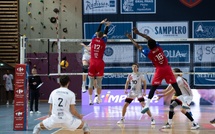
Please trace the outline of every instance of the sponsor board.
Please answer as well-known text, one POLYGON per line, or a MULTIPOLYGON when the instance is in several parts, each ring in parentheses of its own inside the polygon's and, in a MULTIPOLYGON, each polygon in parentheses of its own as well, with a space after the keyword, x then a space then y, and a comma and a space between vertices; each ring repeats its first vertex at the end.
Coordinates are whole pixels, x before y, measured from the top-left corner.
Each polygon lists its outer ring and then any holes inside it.
MULTIPOLYGON (((106 89, 102 89, 102 96, 101 94, 102 103, 98 104, 99 105, 123 105, 127 96, 124 92, 124 89, 112 89, 110 90, 106 89)), ((151 104, 149 105, 163 105, 163 98, 161 98, 158 102, 158 96, 155 94, 153 98, 151 100, 151 104)), ((82 93, 82 98, 86 98, 84 99, 82 99, 82 105, 89 105, 89 95, 86 93, 82 93)), ((140 105, 138 100, 136 97, 136 99, 132 101, 133 105, 140 105)), ((95 97, 93 101, 95 105, 97 105, 96 103, 96 99, 95 97)), ((146 100, 148 96, 147 95, 143 98, 145 98, 145 100, 146 100)), ((147 94, 149 93, 149 90, 147 90, 146 93, 147 94)))
POLYGON ((193 38, 215 38, 215 20, 209 20, 211 21, 207 20, 209 21, 193 21, 192 25, 193 23, 192 34, 193 38))
POLYGON ((117 0, 83 0, 83 10, 84 14, 116 14, 117 12, 117 0))
MULTIPOLYGON (((127 36, 126 38, 125 33, 132 33, 133 22, 111 22, 111 25, 109 27, 108 32, 107 36, 108 34, 108 39, 127 39, 127 36)), ((91 39, 92 37, 95 33, 100 23, 101 22, 85 22, 84 25, 84 38, 87 39, 91 39)), ((105 26, 103 25, 101 29, 103 29, 100 31, 104 31, 105 30, 105 26)))
MULTIPOLYGON (((188 38, 189 30, 188 26, 188 22, 137 22, 137 27, 140 32, 146 34, 151 37, 155 39, 161 39, 178 38, 188 38)), ((138 35, 137 38, 138 39, 143 39, 142 37, 138 35)))
POLYGON ((203 43, 199 44, 194 44, 194 59, 195 63, 207 63, 205 62, 211 63, 215 63, 215 44, 203 43))
POLYGON ((121 0, 120 3, 121 14, 155 14, 156 12, 156 0, 121 0))
POLYGON ((133 45, 122 45, 124 44, 116 45, 108 44, 105 49, 104 55, 103 59, 105 63, 133 63, 134 61, 134 49, 133 45))
POLYGON ((25 89, 26 89, 26 65, 24 64, 17 64, 15 68, 15 82, 14 99, 14 124, 13 129, 16 130, 26 130, 28 129, 27 116, 28 111, 27 102, 28 101, 27 94, 28 94, 25 89))
MULTIPOLYGON (((185 44, 180 44, 176 43, 178 44, 174 43, 176 44, 160 44, 160 45, 162 48, 170 64, 171 63, 190 63, 190 44, 184 43, 185 44)), ((151 63, 151 61, 142 53, 138 50, 138 63, 151 63)), ((143 49, 144 48, 148 47, 146 45, 142 45, 143 49)))
POLYGON ((194 74, 194 85, 199 86, 207 86, 212 87, 210 86, 215 86, 215 68, 211 66, 212 67, 194 67, 194 72, 197 74, 194 74))

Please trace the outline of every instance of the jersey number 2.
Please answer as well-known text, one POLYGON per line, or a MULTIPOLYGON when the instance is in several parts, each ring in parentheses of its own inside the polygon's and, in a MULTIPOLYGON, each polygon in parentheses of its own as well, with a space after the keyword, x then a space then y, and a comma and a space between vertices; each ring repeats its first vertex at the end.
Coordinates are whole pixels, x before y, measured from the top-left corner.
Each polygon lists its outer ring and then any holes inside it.
POLYGON ((63 102, 63 98, 58 98, 59 102, 58 106, 61 107, 63 107, 62 102, 63 102))

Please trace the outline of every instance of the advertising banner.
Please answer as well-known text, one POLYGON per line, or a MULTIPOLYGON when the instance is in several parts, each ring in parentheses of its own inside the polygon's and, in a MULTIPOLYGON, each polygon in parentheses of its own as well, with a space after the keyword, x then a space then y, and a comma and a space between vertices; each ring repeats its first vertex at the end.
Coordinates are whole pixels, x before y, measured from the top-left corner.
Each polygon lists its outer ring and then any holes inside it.
POLYGON ((105 68, 104 72, 107 73, 114 73, 110 75, 106 75, 103 77, 102 84, 104 86, 124 86, 127 78, 128 74, 132 72, 132 68, 130 67, 105 67, 105 68), (129 73, 127 74, 123 74, 124 73, 129 73), (113 74, 116 73, 118 74, 113 74), (120 74, 121 72, 122 74, 120 74))
POLYGON ((16 130, 27 130, 28 126, 27 119, 27 100, 28 102, 27 95, 25 88, 26 90, 25 84, 26 86, 26 65, 24 64, 17 64, 15 68, 15 82, 14 99, 14 125, 13 129, 16 130))
MULTIPOLYGON (((111 25, 109 27, 108 32, 107 36, 108 34, 108 39, 128 39, 125 35, 125 33, 132 33, 133 22, 111 22, 111 25)), ((87 39, 91 39, 92 37, 95 33, 100 23, 101 22, 87 22, 85 23, 84 24, 84 38, 87 39)), ((105 26, 103 24, 101 32, 105 30, 105 26)))
MULTIPOLYGON (((124 89, 109 89, 111 90, 106 89, 102 89, 102 96, 101 94, 102 103, 98 104, 99 105, 110 105, 108 106, 114 105, 112 106, 117 105, 122 105, 123 107, 126 98, 127 96, 128 95, 124 93, 124 89)), ((153 98, 151 100, 151 104, 149 105, 155 105, 157 106, 162 105, 164 104, 163 99, 162 97, 158 102, 158 96, 155 94, 153 98)), ((82 98, 86 98, 84 99, 82 99, 82 105, 89 105, 89 95, 85 93, 82 93, 82 98)), ((140 105, 140 104, 137 98, 134 101, 133 99, 132 105, 140 105)), ((149 90, 147 90, 146 93, 147 95, 144 97, 145 99, 146 100, 148 96, 149 90)), ((96 106, 96 98, 94 98, 93 102, 96 106)))
POLYGON ((116 14, 117 12, 117 0, 83 0, 83 10, 84 14, 116 14))
MULTIPOLYGON (((157 39, 181 38, 188 38, 189 29, 188 26, 188 22, 137 22, 137 27, 140 32, 146 34, 152 38, 157 39)), ((137 38, 138 39, 142 39, 144 38, 138 35, 137 38)))
MULTIPOLYGON (((144 75, 147 82, 147 85, 151 85, 155 70, 156 69, 152 66, 153 67, 139 67, 139 72, 142 72, 144 75)), ((187 78, 188 83, 190 83, 190 76, 187 72, 191 71, 190 70, 190 68, 188 67, 179 67, 175 66, 173 67, 172 65, 172 69, 177 68, 178 68, 183 72, 186 74, 183 74, 183 76, 186 80, 187 78)), ((167 85, 167 84, 164 79, 161 84, 162 85, 167 85)))
POLYGON ((193 38, 215 38, 215 20, 210 20, 206 21, 193 21, 192 34, 193 38))
MULTIPOLYGON (((171 43, 173 44, 160 44, 160 45, 162 48, 164 52, 164 53, 168 59, 169 63, 190 63, 190 44, 186 43, 175 44, 171 43)), ((137 49, 138 57, 138 63, 151 63, 151 61, 142 53, 138 50, 137 49)), ((146 45, 142 45, 143 49, 144 48, 148 47, 146 45)))
POLYGON ((156 11, 156 0, 121 0, 120 2, 121 14, 152 14, 154 13, 155 15, 156 11))
POLYGON ((108 44, 106 47, 104 54, 103 60, 104 58, 105 63, 133 63, 134 61, 134 49, 133 45, 124 45, 120 44, 116 45, 108 44))
POLYGON ((210 86, 215 86, 215 68, 211 66, 212 67, 194 67, 194 71, 195 73, 199 73, 200 74, 195 74, 194 77, 194 85, 199 86, 207 86, 212 87, 210 86))
POLYGON ((194 46, 194 59, 195 63, 215 63, 215 44, 209 43, 200 43, 202 44, 198 43, 199 44, 195 43, 194 46))

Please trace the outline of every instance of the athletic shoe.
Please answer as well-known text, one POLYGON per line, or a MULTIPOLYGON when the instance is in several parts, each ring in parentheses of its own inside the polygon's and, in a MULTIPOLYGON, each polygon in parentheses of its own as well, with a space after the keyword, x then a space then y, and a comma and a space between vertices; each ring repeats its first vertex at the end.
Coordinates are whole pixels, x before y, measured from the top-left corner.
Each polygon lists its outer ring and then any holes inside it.
POLYGON ((155 120, 153 119, 151 119, 151 125, 155 125, 155 120))
POLYGON ((191 130, 195 130, 200 128, 201 127, 197 124, 199 123, 193 123, 193 127, 192 125, 191 130))
POLYGON ((215 124, 215 117, 214 119, 209 122, 213 124, 214 122, 215 124))
POLYGON ((93 103, 89 103, 89 105, 95 105, 93 103))
POLYGON ((14 101, 13 99, 12 105, 14 105, 14 101))
POLYGON ((187 112, 192 116, 193 116, 192 113, 193 112, 187 112))
POLYGON ((97 104, 99 104, 103 101, 101 99, 97 98, 96 101, 97 104))
POLYGON ((125 122, 123 118, 121 119, 116 123, 119 124, 123 124, 125 122))
POLYGON ((35 112, 31 111, 30 110, 30 114, 33 114, 35 112))
POLYGON ((95 97, 98 97, 97 93, 96 95, 95 93, 95 97))
POLYGON ((167 122, 165 126, 162 126, 162 129, 171 129, 171 125, 167 122))
POLYGON ((87 91, 85 86, 82 86, 82 93, 88 92, 87 91))
POLYGON ((40 114, 41 112, 40 111, 36 111, 35 113, 40 114))
POLYGON ((146 113, 149 109, 149 107, 144 107, 141 112, 142 114, 146 113))
POLYGON ((6 105, 9 105, 9 101, 8 102, 7 100, 6 105))

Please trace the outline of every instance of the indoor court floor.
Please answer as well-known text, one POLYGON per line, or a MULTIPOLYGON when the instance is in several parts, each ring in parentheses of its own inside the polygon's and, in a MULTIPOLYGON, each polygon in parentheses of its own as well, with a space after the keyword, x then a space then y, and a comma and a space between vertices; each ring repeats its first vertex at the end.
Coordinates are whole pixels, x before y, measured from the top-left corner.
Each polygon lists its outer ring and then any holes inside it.
MULTIPOLYGON (((127 112, 125 118, 125 123, 122 125, 118 125, 117 122, 121 118, 121 114, 122 106, 100 106, 99 104, 95 104, 91 106, 85 105, 87 106, 81 106, 81 104, 77 102, 77 110, 84 115, 84 119, 89 125, 91 129, 91 134, 159 134, 215 134, 215 124, 210 124, 210 120, 215 119, 215 106, 192 106, 191 109, 194 119, 200 124, 200 129, 196 130, 190 130, 191 124, 189 120, 180 112, 180 107, 176 108, 175 113, 173 120, 173 125, 172 129, 165 130, 160 128, 166 123, 167 119, 168 110, 168 106, 151 106, 150 109, 153 115, 157 125, 150 125, 150 119, 145 113, 144 115, 140 113, 141 109, 140 105, 132 105, 132 104, 128 107, 127 112)), ((48 115, 48 108, 49 108, 47 103, 44 102, 39 104, 39 109, 41 112, 41 114, 28 114, 28 131, 13 131, 13 105, 0 105, 0 134, 32 134, 33 127, 48 115)), ((49 131, 45 130, 40 133, 42 134, 83 134, 82 130, 77 130, 72 132, 67 130, 55 129, 56 130, 49 131)))

